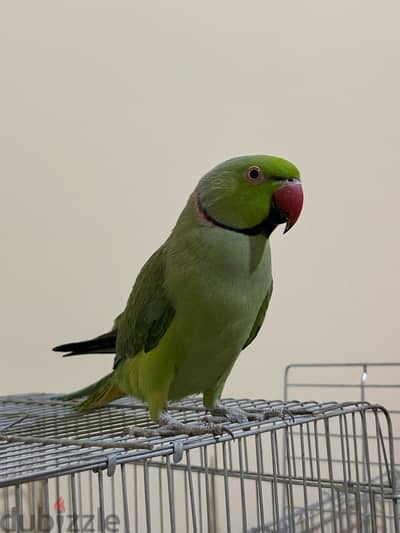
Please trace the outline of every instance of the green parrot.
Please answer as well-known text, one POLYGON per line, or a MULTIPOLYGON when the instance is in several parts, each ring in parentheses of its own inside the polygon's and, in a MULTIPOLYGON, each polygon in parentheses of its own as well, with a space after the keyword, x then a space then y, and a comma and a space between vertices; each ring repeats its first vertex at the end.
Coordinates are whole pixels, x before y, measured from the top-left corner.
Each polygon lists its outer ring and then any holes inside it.
POLYGON ((169 400, 177 400, 196 393, 202 393, 205 407, 212 412, 216 411, 224 385, 240 352, 252 342, 262 326, 272 292, 271 259, 269 237, 278 224, 286 223, 285 233, 294 225, 302 209, 303 195, 299 171, 293 164, 282 158, 264 155, 250 155, 230 159, 218 165, 202 177, 189 199, 169 237, 144 265, 136 280, 124 311, 116 318, 111 331, 90 340, 60 345, 52 349, 67 356, 82 354, 115 353, 113 370, 97 382, 64 398, 87 397, 78 407, 85 410, 101 407, 127 394, 147 402, 152 421, 163 423, 162 413, 166 411, 169 400))

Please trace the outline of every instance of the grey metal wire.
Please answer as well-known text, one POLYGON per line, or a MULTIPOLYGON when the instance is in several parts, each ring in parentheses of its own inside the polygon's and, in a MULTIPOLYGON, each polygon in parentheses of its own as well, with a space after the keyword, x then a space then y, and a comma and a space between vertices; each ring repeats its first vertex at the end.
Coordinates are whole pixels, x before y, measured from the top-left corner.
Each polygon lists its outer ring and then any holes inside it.
MULTIPOLYGON (((341 402, 238 400, 224 399, 226 406, 270 412, 272 408, 301 409, 303 414, 283 420, 277 417, 259 423, 249 422, 230 424, 235 440, 228 433, 218 437, 212 435, 136 438, 126 432, 128 426, 154 427, 143 404, 128 398, 118 401, 103 409, 82 415, 75 410, 73 401, 62 402, 47 395, 21 395, 0 398, 0 530, 22 531, 30 521, 38 531, 83 531, 90 525, 97 531, 176 533, 264 532, 349 531, 399 531, 397 499, 399 470, 396 465, 392 421, 384 407, 364 401, 341 402), (184 449, 181 462, 173 462, 178 448, 184 449)), ((191 398, 169 406, 175 417, 182 422, 200 422, 205 414, 200 398, 191 398)), ((293 380, 288 384, 287 396, 293 380)))
MULTIPOLYGON (((301 393, 308 395, 311 389, 314 394, 322 395, 326 390, 338 399, 345 392, 347 398, 363 401, 376 401, 377 397, 385 403, 386 415, 390 420, 390 430, 388 434, 383 433, 379 425, 377 412, 375 412, 375 442, 368 431, 365 412, 361 418, 366 439, 362 444, 361 450, 354 442, 355 461, 347 461, 348 472, 343 474, 349 478, 352 465, 361 463, 362 467, 356 470, 357 486, 360 486, 360 480, 365 484, 380 486, 379 499, 377 495, 369 502, 364 493, 359 496, 358 509, 358 522, 353 530, 362 531, 396 531, 400 530, 398 505, 400 464, 399 450, 395 448, 400 435, 400 413, 396 391, 400 386, 400 362, 357 362, 353 363, 313 363, 288 365, 285 370, 284 379, 284 399, 288 402, 292 394, 301 397, 301 393), (387 495, 384 490, 385 483, 389 483, 392 488, 392 510, 387 504, 387 495), (389 448, 392 454, 389 458, 387 452, 389 448), (374 469, 374 478, 371 470, 374 469)), ((349 442, 349 430, 347 418, 340 416, 340 433, 330 432, 332 441, 341 444, 343 468, 346 462, 345 458, 350 457, 349 442)), ((348 491, 346 487, 346 516, 349 521, 348 504, 348 491)), ((353 413, 353 434, 356 433, 353 413)))

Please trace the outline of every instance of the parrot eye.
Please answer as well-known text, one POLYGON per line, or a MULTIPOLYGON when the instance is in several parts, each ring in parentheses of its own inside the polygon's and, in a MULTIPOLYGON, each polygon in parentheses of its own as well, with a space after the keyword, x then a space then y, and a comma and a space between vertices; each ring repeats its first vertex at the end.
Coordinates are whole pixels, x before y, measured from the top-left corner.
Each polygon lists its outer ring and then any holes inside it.
POLYGON ((260 183, 264 177, 263 173, 260 167, 256 166, 252 166, 247 169, 246 177, 249 182, 254 183, 260 183))

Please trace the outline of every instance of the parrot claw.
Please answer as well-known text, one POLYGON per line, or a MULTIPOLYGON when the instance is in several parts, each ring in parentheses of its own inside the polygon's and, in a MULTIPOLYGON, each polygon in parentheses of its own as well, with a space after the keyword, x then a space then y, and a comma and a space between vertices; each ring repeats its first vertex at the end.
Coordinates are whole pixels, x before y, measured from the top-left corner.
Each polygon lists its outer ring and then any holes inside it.
POLYGON ((205 423, 185 423, 178 421, 167 413, 163 413, 160 417, 159 422, 159 428, 145 428, 133 426, 127 428, 127 433, 139 437, 172 437, 180 435, 197 436, 211 434, 215 436, 220 436, 227 433, 234 438, 232 431, 224 424, 220 422, 216 423, 214 420, 208 419, 210 420, 205 419, 205 423))

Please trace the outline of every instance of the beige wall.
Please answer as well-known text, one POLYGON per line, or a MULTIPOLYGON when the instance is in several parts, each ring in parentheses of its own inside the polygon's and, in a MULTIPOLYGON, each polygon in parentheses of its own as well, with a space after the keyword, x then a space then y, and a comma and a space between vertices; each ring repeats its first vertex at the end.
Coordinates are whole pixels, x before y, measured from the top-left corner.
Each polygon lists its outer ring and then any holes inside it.
POLYGON ((132 2, 92 0, 61 2, 2 2, 0 32, 1 325, 1 355, 0 392, 68 391, 94 380, 110 368, 111 358, 99 356, 64 360, 49 350, 54 344, 102 333, 122 308, 140 266, 166 236, 198 178, 214 164, 230 156, 255 152, 278 154, 293 160, 302 169, 306 199, 302 221, 285 237, 278 230, 272 237, 275 292, 266 323, 257 341, 243 353, 227 384, 227 395, 273 398, 281 397, 283 368, 289 362, 398 360, 400 280, 399 221, 399 96, 400 4, 396 1, 273 1, 132 2))

